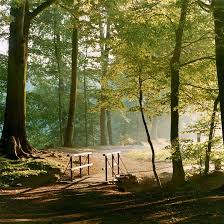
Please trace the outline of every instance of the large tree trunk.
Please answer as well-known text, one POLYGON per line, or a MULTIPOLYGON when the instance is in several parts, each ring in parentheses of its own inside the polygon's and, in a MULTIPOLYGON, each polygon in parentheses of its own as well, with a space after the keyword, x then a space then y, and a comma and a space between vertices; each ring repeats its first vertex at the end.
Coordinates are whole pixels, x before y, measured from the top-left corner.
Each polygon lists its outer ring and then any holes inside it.
POLYGON ((10 14, 14 19, 10 26, 9 46, 8 65, 7 93, 6 102, 4 125, 2 134, 1 143, 4 150, 4 154, 11 158, 17 158, 28 155, 25 153, 31 153, 32 149, 27 140, 25 123, 26 117, 26 85, 27 63, 27 54, 29 26, 29 21, 27 18, 28 14, 27 10, 26 1, 18 7, 11 7, 10 14))
POLYGON ((72 72, 71 83, 70 96, 69 111, 68 115, 67 126, 65 130, 64 146, 67 147, 72 147, 73 145, 73 137, 75 118, 75 109, 76 105, 77 85, 77 72, 78 52, 78 30, 76 25, 75 24, 73 28, 72 39, 72 72))
POLYGON ((24 0, 16 4, 12 3, 10 10, 10 14, 13 19, 10 25, 8 60, 7 94, 6 99, 5 115, 4 120, 4 125, 2 133, 1 142, 1 146, 3 153, 10 158, 15 159, 22 157, 28 157, 31 152, 32 154, 33 148, 29 143, 27 139, 25 121, 26 123, 26 80, 27 70, 28 48, 28 40, 29 30, 30 24, 33 18, 34 18, 46 8, 55 2, 57 0, 48 0, 39 5, 36 9, 31 12, 29 10, 28 0, 24 0))
POLYGON ((107 117, 107 123, 108 137, 109 145, 113 145, 113 142, 112 129, 111 114, 112 113, 108 110, 106 111, 107 117))
POLYGON ((217 73, 219 90, 220 102, 221 120, 222 128, 223 144, 224 142, 224 31, 223 33, 224 27, 224 1, 222 0, 213 0, 213 11, 215 30, 215 39, 216 65, 217 73))
POLYGON ((209 171, 209 167, 210 157, 212 147, 212 143, 215 127, 215 120, 216 114, 218 110, 218 104, 220 99, 218 95, 214 102, 212 115, 211 118, 209 133, 208 148, 207 146, 205 161, 205 166, 204 175, 207 175, 209 171))
POLYGON ((183 167, 181 154, 180 150, 179 139, 179 83, 180 85, 179 77, 180 69, 179 64, 180 66, 180 60, 182 41, 184 28, 186 20, 187 11, 188 5, 188 0, 182 0, 181 5, 181 11, 179 23, 176 32, 175 48, 174 49, 173 55, 170 62, 171 78, 171 140, 172 156, 173 174, 172 179, 172 183, 176 186, 183 184, 185 181, 185 175, 183 167))

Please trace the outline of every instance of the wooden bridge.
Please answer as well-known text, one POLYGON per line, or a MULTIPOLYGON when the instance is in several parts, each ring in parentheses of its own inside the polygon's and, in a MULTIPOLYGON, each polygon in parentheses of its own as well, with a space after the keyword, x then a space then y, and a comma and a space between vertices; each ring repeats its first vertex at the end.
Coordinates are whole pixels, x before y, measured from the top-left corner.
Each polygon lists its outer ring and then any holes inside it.
POLYGON ((76 181, 80 181, 88 179, 93 181, 94 182, 110 182, 115 180, 117 176, 119 176, 121 172, 123 169, 121 171, 121 164, 125 171, 126 172, 128 172, 123 161, 121 157, 121 151, 114 151, 116 152, 104 153, 102 155, 102 160, 104 156, 104 167, 101 169, 104 170, 103 179, 101 173, 100 177, 98 174, 91 174, 91 169, 94 165, 91 161, 91 157, 93 154, 93 152, 86 152, 82 153, 70 154, 69 161, 66 168, 65 172, 69 171, 70 180, 71 182, 76 181), (87 169, 87 172, 82 172, 87 169))

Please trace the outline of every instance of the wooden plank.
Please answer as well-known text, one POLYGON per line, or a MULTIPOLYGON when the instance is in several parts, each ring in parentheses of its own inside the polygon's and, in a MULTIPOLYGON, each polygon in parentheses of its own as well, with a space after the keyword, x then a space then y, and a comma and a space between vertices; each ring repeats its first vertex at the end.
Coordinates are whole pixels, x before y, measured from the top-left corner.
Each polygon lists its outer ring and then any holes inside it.
POLYGON ((79 169, 91 166, 93 166, 93 163, 89 164, 87 164, 80 166, 79 166, 72 168, 72 170, 76 170, 79 169))
POLYGON ((80 156, 84 156, 91 155, 93 153, 91 152, 84 152, 86 153, 73 154, 71 154, 71 156, 76 157, 80 156))
POLYGON ((103 156, 109 156, 109 155, 121 153, 121 151, 117 151, 115 152, 103 154, 103 156))

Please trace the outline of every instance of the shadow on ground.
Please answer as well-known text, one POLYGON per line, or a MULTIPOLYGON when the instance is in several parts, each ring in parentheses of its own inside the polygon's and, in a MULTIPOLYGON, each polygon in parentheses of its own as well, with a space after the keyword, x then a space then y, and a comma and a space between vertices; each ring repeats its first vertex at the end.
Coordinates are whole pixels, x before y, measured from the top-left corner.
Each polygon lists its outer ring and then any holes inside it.
POLYGON ((0 190, 0 223, 69 223, 82 224, 86 223, 91 224, 101 223, 116 224, 165 223, 224 223, 224 194, 220 191, 215 191, 201 194, 193 192, 186 194, 182 192, 165 194, 157 193, 141 193, 137 194, 131 193, 123 193, 117 192, 114 186, 98 184, 92 185, 87 183, 78 185, 70 184, 60 184, 32 189, 0 190))

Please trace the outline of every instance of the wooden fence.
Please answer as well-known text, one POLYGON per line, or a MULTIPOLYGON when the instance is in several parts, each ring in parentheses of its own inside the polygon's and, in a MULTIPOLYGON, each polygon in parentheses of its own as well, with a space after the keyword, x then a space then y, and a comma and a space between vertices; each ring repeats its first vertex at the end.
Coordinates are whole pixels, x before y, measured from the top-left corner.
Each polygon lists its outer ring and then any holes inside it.
POLYGON ((105 181, 108 181, 108 168, 112 168, 111 169, 112 178, 117 177, 115 176, 120 174, 120 153, 122 152, 118 151, 117 152, 107 153, 102 155, 105 157, 105 181), (114 168, 117 167, 117 169, 114 168))
POLYGON ((85 152, 87 153, 72 154, 70 157, 70 173, 71 181, 73 181, 73 171, 78 170, 79 170, 79 175, 81 179, 82 176, 82 170, 83 168, 87 168, 87 174, 90 175, 90 167, 93 166, 93 163, 90 163, 90 155, 92 155, 92 152, 85 152), (78 166, 74 166, 74 164, 72 164, 76 161, 78 164, 78 166), (74 160, 77 158, 78 158, 78 161, 74 160), (83 159, 85 159, 84 161, 83 163, 83 159))

